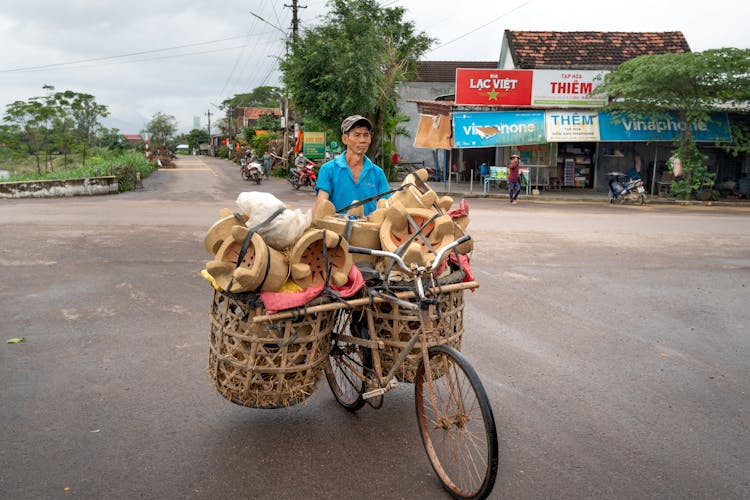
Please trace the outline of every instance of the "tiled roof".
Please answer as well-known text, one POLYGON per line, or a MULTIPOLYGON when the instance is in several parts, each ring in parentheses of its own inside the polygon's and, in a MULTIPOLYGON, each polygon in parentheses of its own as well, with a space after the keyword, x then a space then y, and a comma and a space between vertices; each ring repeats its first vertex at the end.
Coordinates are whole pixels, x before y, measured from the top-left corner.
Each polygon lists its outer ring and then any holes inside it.
POLYGON ((417 64, 417 76, 415 81, 420 82, 436 82, 455 83, 457 68, 493 69, 498 67, 498 61, 419 61, 417 64))
POLYGON ((691 52, 682 32, 677 31, 669 32, 600 32, 516 31, 506 30, 505 35, 515 68, 520 69, 559 68, 596 69, 613 69, 625 61, 641 55, 691 52))
POLYGON ((274 108, 254 107, 252 108, 238 108, 242 110, 240 115, 249 120, 258 120, 261 115, 272 115, 279 118, 282 114, 280 108, 274 108))

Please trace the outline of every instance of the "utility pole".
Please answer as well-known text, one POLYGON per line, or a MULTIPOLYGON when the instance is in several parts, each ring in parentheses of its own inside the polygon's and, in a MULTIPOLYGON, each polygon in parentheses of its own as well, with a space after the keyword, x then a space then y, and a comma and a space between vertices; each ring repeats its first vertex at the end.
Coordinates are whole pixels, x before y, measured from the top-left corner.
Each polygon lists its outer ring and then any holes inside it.
POLYGON ((292 20, 292 33, 293 41, 297 42, 299 27, 298 9, 307 8, 307 6, 302 6, 298 5, 298 0, 292 0, 292 5, 284 5, 285 7, 293 9, 292 10, 293 15, 292 20))
POLYGON ((211 109, 207 110, 206 115, 208 118, 208 124, 209 146, 209 155, 213 157, 213 146, 211 136, 211 116, 212 114, 210 110, 211 109))

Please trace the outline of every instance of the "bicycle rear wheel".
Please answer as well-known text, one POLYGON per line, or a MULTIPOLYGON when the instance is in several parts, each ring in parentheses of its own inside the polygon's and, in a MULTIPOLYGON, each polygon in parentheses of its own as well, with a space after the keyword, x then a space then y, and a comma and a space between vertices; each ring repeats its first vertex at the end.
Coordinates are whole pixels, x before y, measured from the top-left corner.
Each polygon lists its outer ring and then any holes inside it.
POLYGON ((432 373, 432 381, 428 380, 423 360, 419 364, 416 376, 415 398, 418 423, 424 446, 432 466, 444 486, 456 499, 485 499, 493 489, 498 469, 498 443, 494 417, 485 392, 476 372, 460 353, 450 346, 435 346, 429 348, 429 361, 432 373))
MULTIPOLYGON (((364 376, 367 371, 372 369, 372 359, 370 350, 361 346, 333 339, 330 352, 324 370, 328 384, 336 400, 345 408, 351 411, 356 411, 364 405, 365 401, 362 395, 365 391, 367 386, 364 376)), ((337 322, 332 332, 344 334, 350 331, 352 335, 364 339, 368 337, 367 332, 363 324, 353 321, 353 315, 347 311, 342 310, 338 312, 337 322)))

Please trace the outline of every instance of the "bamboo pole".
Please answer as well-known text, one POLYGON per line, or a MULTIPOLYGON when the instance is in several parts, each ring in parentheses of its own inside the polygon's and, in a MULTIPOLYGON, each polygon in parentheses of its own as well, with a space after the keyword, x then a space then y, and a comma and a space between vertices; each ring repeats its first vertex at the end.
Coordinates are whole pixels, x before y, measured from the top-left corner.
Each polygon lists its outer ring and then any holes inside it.
MULTIPOLYGON (((386 299, 376 297, 372 298, 366 297, 343 302, 336 302, 291 310, 273 314, 261 315, 253 317, 253 323, 259 323, 269 321, 282 320, 292 318, 301 314, 312 314, 346 308, 364 306, 371 302, 376 303, 388 302, 386 299)), ((475 281, 452 284, 433 288, 426 291, 427 294, 431 293, 450 292, 465 289, 473 289, 479 287, 479 283, 475 281)), ((396 297, 402 299, 414 298, 414 291, 403 291, 395 294, 396 297)))

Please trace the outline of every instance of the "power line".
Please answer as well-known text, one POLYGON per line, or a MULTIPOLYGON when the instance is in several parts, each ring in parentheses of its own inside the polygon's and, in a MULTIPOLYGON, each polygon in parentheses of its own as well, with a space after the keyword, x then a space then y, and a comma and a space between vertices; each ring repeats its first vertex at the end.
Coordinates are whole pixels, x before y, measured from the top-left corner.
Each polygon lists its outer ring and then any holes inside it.
POLYGON ((94 62, 134 56, 180 49, 185 48, 212 44, 241 38, 245 38, 249 35, 243 35, 241 36, 236 36, 220 39, 165 48, 148 50, 118 55, 99 57, 66 62, 24 67, 11 69, 0 70, 0 73, 25 72, 25 71, 45 69, 80 64, 90 62, 94 62))
POLYGON ((534 0, 528 0, 522 4, 506 12, 486 23, 453 39, 442 44, 430 50, 430 52, 444 47, 463 38, 480 30, 494 23, 504 17, 510 14, 531 3, 534 0))
POLYGON ((174 59, 182 57, 206 54, 238 49, 247 46, 245 45, 236 45, 238 46, 225 47, 200 51, 169 55, 122 61, 117 61, 101 64, 94 64, 82 65, 71 67, 59 67, 35 69, 30 69, 22 71, 18 71, 18 73, 27 73, 51 71, 64 70, 70 71, 71 70, 97 68, 107 66, 145 62, 167 59, 174 59))

